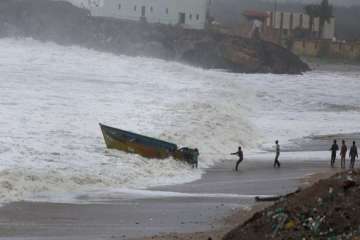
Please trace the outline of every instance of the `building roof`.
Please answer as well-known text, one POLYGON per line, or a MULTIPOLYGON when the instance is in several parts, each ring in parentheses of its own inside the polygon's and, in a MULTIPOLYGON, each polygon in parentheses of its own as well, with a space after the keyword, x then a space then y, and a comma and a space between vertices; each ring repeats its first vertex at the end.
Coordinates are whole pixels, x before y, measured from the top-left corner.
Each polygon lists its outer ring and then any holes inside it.
POLYGON ((264 20, 269 17, 269 14, 266 12, 257 11, 253 10, 246 10, 248 11, 244 11, 243 14, 246 17, 250 18, 254 18, 264 20))

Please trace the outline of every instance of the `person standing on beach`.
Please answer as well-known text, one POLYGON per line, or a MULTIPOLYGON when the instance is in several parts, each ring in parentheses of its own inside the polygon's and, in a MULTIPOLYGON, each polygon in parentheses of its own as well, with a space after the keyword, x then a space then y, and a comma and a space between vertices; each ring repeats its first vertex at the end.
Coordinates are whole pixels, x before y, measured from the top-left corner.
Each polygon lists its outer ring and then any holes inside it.
POLYGON ((277 139, 275 142, 276 146, 275 144, 276 152, 276 154, 274 164, 274 168, 277 167, 281 168, 280 167, 280 163, 278 159, 279 159, 280 153, 280 147, 279 142, 277 139))
POLYGON ((198 168, 198 162, 199 154, 199 150, 196 148, 195 147, 193 158, 193 164, 194 162, 193 166, 194 168, 198 168))
POLYGON ((240 158, 239 159, 236 163, 235 171, 238 171, 238 167, 239 165, 243 160, 243 152, 241 146, 239 146, 238 149, 238 151, 234 153, 231 153, 231 155, 236 155, 240 158))
POLYGON ((354 140, 352 147, 351 146, 349 154, 350 160, 350 168, 353 169, 355 164, 355 159, 358 158, 358 154, 357 147, 355 142, 354 140))
POLYGON ((341 160, 341 168, 343 168, 343 170, 346 166, 345 162, 347 150, 347 147, 344 140, 342 140, 342 144, 340 152, 341 160))
POLYGON ((334 167, 334 165, 336 158, 337 152, 339 149, 338 144, 337 146, 337 142, 335 139, 334 142, 330 149, 331 153, 331 167, 334 167))

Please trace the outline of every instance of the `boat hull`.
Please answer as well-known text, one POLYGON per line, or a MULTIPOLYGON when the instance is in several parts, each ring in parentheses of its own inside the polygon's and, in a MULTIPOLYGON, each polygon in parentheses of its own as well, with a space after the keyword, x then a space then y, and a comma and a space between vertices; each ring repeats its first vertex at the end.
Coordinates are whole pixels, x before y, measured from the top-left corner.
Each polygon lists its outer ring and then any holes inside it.
POLYGON ((104 138, 107 147, 111 149, 115 149, 123 151, 129 153, 137 154, 146 158, 161 159, 172 157, 177 160, 184 161, 197 167, 199 153, 197 149, 184 148, 178 149, 177 145, 175 144, 153 138, 114 128, 101 124, 100 125, 104 138))
POLYGON ((147 158, 151 158, 164 159, 172 156, 172 152, 176 151, 177 147, 176 145, 158 140, 137 134, 113 128, 100 124, 101 129, 104 137, 105 142, 107 147, 111 149, 117 149, 123 151, 140 155, 147 158))

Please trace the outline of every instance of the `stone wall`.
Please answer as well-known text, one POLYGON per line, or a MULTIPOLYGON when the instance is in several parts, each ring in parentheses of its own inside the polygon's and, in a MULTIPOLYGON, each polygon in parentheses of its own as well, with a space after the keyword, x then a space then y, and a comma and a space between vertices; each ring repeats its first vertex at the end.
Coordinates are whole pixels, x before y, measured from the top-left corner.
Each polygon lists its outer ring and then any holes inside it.
POLYGON ((317 57, 323 57, 350 60, 360 61, 360 41, 346 42, 337 42, 322 40, 296 40, 293 45, 293 52, 298 55, 302 56, 317 57))

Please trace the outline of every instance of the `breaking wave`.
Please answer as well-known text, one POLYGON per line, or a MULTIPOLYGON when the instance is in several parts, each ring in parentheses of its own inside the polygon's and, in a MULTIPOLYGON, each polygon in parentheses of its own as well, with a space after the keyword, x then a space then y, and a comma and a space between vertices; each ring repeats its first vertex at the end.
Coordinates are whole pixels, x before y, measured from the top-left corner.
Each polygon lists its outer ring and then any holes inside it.
POLYGON ((246 153, 260 149, 270 149, 275 138, 285 143, 294 138, 315 135, 351 133, 360 128, 359 109, 345 106, 358 106, 360 99, 358 72, 313 72, 298 76, 263 74, 246 75, 201 69, 155 59, 111 55, 78 47, 65 47, 50 43, 42 43, 29 39, 1 39, 0 44, 0 113, 0 202, 31 199, 36 195, 47 194, 55 196, 72 192, 92 191, 98 189, 140 188, 189 182, 200 178, 204 170, 220 160, 232 160, 228 154, 236 149, 239 144, 243 145, 246 153), (98 122, 173 142, 181 146, 197 147, 200 151, 200 169, 195 170, 183 163, 169 159, 158 161, 106 149, 98 126, 98 122), (344 86, 349 97, 344 97, 344 86))
POLYGON ((0 155, 1 159, 0 180, 0 200, 7 201, 29 199, 34 194, 42 192, 57 193, 109 187, 116 188, 140 188, 193 181, 201 177, 203 170, 193 170, 188 165, 169 159, 162 161, 149 160, 136 156, 106 150, 98 124, 100 122, 113 126, 174 142, 181 146, 198 147, 202 154, 200 158, 200 168, 206 168, 219 160, 219 154, 232 151, 239 143, 251 147, 256 143, 256 133, 247 118, 253 95, 234 79, 234 75, 213 71, 208 71, 154 59, 119 56, 89 50, 78 47, 64 47, 49 43, 41 43, 30 39, 12 40, 14 39, 0 40, 0 46, 3 50, 0 60, 0 112, 4 113, 0 120, 0 155))

